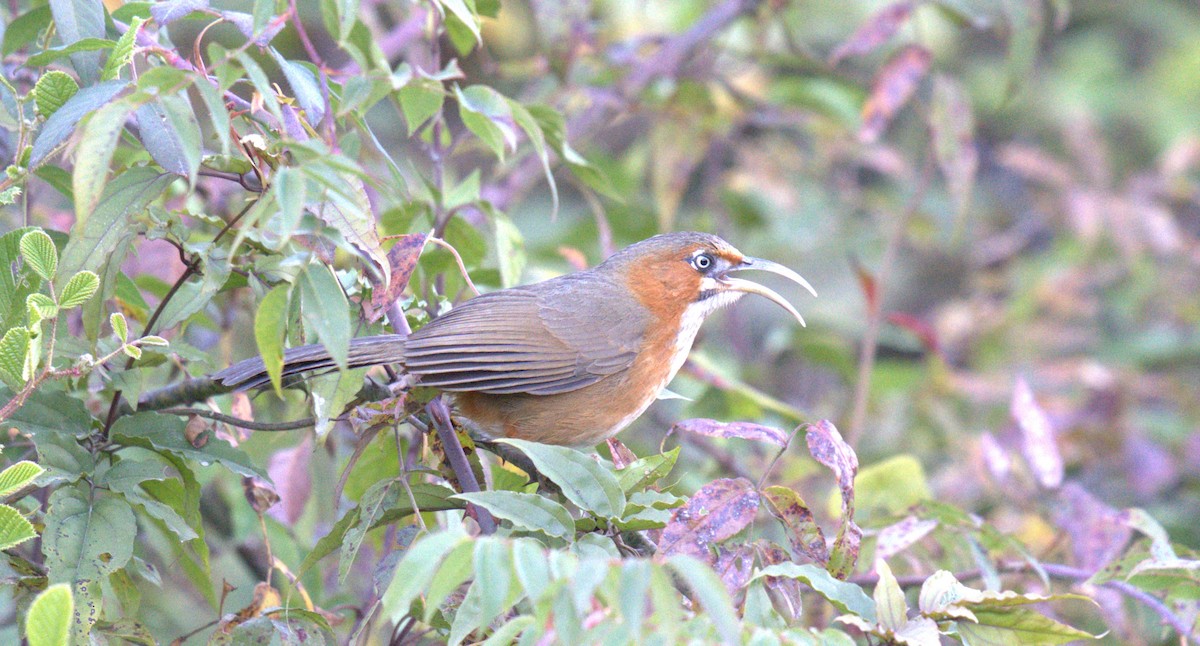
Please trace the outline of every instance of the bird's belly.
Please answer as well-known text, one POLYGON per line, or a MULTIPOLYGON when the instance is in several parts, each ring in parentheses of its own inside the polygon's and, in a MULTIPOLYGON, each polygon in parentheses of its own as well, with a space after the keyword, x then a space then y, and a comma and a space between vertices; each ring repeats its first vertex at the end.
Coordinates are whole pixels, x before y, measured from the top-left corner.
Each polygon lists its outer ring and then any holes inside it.
POLYGON ((490 437, 509 437, 551 444, 582 447, 590 447, 616 434, 634 421, 652 404, 683 362, 682 358, 671 357, 668 361, 658 361, 651 365, 638 365, 637 361, 629 370, 610 376, 590 385, 571 392, 545 396, 522 394, 506 395, 466 392, 456 394, 455 400, 459 410, 490 437))

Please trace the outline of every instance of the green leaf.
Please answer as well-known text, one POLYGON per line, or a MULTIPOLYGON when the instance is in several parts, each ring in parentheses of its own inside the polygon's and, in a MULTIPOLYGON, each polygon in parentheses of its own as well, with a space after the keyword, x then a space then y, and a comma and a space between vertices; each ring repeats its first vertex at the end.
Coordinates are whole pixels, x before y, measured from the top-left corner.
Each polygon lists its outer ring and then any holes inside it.
POLYGON ((58 304, 60 308, 67 309, 83 305, 94 296, 99 287, 99 279, 95 273, 86 270, 75 274, 62 289, 58 304))
POLYGON ((428 623, 441 608, 442 603, 475 573, 474 558, 476 543, 472 541, 463 541, 450 551, 431 578, 423 600, 424 610, 424 620, 428 623))
POLYGON ((551 193, 552 208, 551 215, 552 219, 557 213, 559 206, 559 198, 556 183, 554 179, 547 150, 546 137, 540 125, 531 112, 518 102, 509 99, 508 103, 514 120, 523 130, 533 146, 541 164, 551 193))
POLYGON ((49 6, 44 5, 33 8, 12 20, 5 27, 3 34, 3 41, 0 47, 0 55, 6 56, 31 43, 49 26, 52 17, 49 6))
POLYGON ((766 577, 784 577, 801 581, 810 587, 837 608, 839 612, 853 614, 871 623, 876 623, 876 611, 875 602, 857 585, 844 581, 837 580, 824 569, 812 564, 798 564, 789 562, 771 565, 760 570, 751 578, 751 582, 766 577))
POLYGON ((21 254, 27 265, 44 280, 48 281, 53 280, 58 264, 58 253, 52 240, 45 232, 39 229, 28 232, 21 238, 20 245, 21 254))
POLYGON ((164 466, 152 460, 139 460, 123 459, 103 474, 97 481, 98 485, 107 486, 110 490, 123 495, 128 501, 141 507, 148 515, 159 520, 182 541, 189 541, 199 537, 184 517, 182 486, 165 472, 164 466), (141 486, 148 481, 169 481, 175 481, 177 487, 168 491, 179 495, 172 496, 168 501, 159 500, 141 486))
POLYGON ((580 508, 606 518, 618 518, 622 515, 626 502, 625 494, 615 477, 595 461, 581 452, 565 447, 548 445, 517 439, 503 439, 497 441, 514 446, 531 459, 539 472, 558 486, 566 497, 580 508))
MULTIPOLYGON (((104 4, 88 0, 50 0, 49 3, 59 38, 64 45, 71 45, 85 39, 102 38, 105 34, 104 4)), ((71 55, 72 63, 80 79, 87 85, 95 83, 99 78, 100 58, 97 52, 81 52, 71 55)))
POLYGON ((680 447, 676 447, 668 452, 641 458, 630 464, 625 468, 617 471, 616 474, 621 488, 628 494, 641 490, 669 474, 677 460, 680 452, 680 447))
POLYGON ((282 376, 284 345, 287 329, 291 284, 282 284, 275 287, 264 296, 255 314, 254 331, 258 350, 276 393, 282 397, 282 376))
POLYGON ((124 315, 119 312, 115 312, 110 315, 110 325, 113 331, 114 336, 122 343, 126 343, 128 339, 128 329, 127 322, 124 315))
POLYGON ((704 612, 711 620, 725 643, 740 643, 740 624, 728 592, 724 584, 714 571, 701 561, 685 555, 674 555, 666 562, 672 571, 684 582, 698 601, 704 612))
POLYGON ((569 511, 561 505, 539 494, 523 493, 507 491, 483 491, 459 494, 455 498, 484 507, 495 516, 513 523, 515 527, 523 530, 540 532, 554 538, 571 539, 575 533, 575 525, 569 511))
POLYGON ((126 121, 132 111, 132 107, 123 101, 105 105, 90 115, 85 123, 77 150, 72 186, 75 198, 75 210, 77 222, 87 219, 98 204, 108 179, 111 162, 120 134, 124 130, 126 121))
POLYGON ((29 294, 26 300, 26 306, 30 320, 30 327, 34 328, 38 322, 52 318, 58 315, 59 309, 56 303, 47 295, 40 293, 29 294))
POLYGON ((470 6, 468 6, 468 0, 438 0, 442 5, 461 21, 474 37, 477 44, 482 44, 480 29, 480 21, 474 10, 474 1, 470 2, 470 6))
POLYGON ((956 622, 959 633, 964 639, 964 644, 1059 644, 1082 640, 1094 640, 1097 636, 1062 623, 1033 610, 1022 608, 1002 610, 982 610, 971 608, 978 623, 967 621, 956 622))
POLYGON ((40 465, 27 460, 23 460, 9 466, 0 473, 0 498, 6 498, 16 493, 24 488, 45 471, 40 465))
POLYGON ((194 182, 201 160, 201 135, 199 125, 187 100, 178 95, 166 95, 139 107, 136 112, 140 140, 153 159, 168 172, 187 178, 190 182, 194 182))
POLYGON ((79 87, 73 78, 66 73, 59 70, 51 70, 42 75, 38 80, 34 89, 35 101, 38 113, 44 117, 49 118, 79 91, 79 87))
POLYGON ((144 22, 144 18, 135 16, 130 22, 127 30, 118 40, 112 52, 110 52, 101 75, 101 80, 106 81, 119 78, 122 69, 132 61, 136 36, 144 22))
POLYGON ((876 570, 879 577, 873 596, 875 602, 878 622, 884 628, 890 631, 896 631, 903 627, 908 621, 907 615, 908 609, 904 594, 890 568, 883 559, 877 559, 876 564, 876 570))
POLYGON ((297 101, 305 112, 308 122, 315 127, 322 121, 325 115, 325 106, 323 93, 313 72, 303 65, 297 62, 287 60, 272 47, 271 52, 275 60, 280 67, 297 101))
POLYGON ((8 329, 0 340, 0 379, 7 385, 15 390, 19 390, 27 380, 23 377, 26 357, 30 341, 30 334, 28 329, 23 327, 15 327, 8 329))
POLYGON ((365 524, 367 531, 383 525, 395 522, 414 513, 411 501, 415 500, 418 509, 423 512, 443 511, 463 507, 460 502, 451 498, 453 491, 443 486, 424 483, 410 484, 413 499, 409 499, 407 491, 398 486, 388 492, 388 497, 369 520, 362 520, 364 510, 362 506, 347 511, 328 533, 320 539, 306 557, 298 569, 297 574, 301 576, 321 559, 346 544, 346 537, 358 524, 365 524))
POLYGON ((84 117, 112 101, 128 84, 122 81, 109 81, 79 90, 46 120, 34 141, 28 168, 36 169, 71 135, 84 117))
POLYGON ((409 137, 413 135, 425 122, 441 110, 445 99, 445 92, 441 84, 433 80, 419 77, 414 77, 396 93, 407 124, 409 137))
POLYGON ((110 439, 120 444, 169 452, 186 460, 195 460, 206 466, 216 461, 231 471, 243 476, 259 477, 269 481, 267 474, 257 467, 244 452, 206 430, 190 442, 185 435, 185 422, 177 417, 151 412, 144 412, 119 418, 110 430, 110 439))
POLYGON ((30 605, 25 622, 26 638, 31 646, 67 646, 74 606, 71 586, 65 583, 50 586, 38 595, 30 605))
POLYGON ((351 333, 347 301, 340 285, 329 268, 322 264, 310 264, 299 279, 302 317, 307 327, 314 332, 339 367, 344 370, 347 366, 347 359, 351 333))
POLYGON ((479 588, 480 614, 485 618, 499 617, 511 607, 508 601, 512 590, 517 586, 509 545, 503 540, 493 536, 481 538, 475 542, 474 559, 475 580, 473 586, 479 588))
POLYGON ((131 558, 136 536, 136 522, 132 509, 124 499, 99 490, 89 491, 79 485, 58 488, 50 497, 42 546, 51 583, 88 581, 95 582, 124 566, 131 558))
POLYGON ((510 287, 519 284, 526 261, 526 256, 523 246, 524 240, 520 231, 507 216, 496 213, 492 218, 495 229, 495 248, 503 287, 510 287))
POLYGON ((93 52, 115 48, 116 42, 101 38, 86 38, 75 42, 70 45, 48 49, 29 57, 25 63, 26 66, 33 68, 42 67, 62 58, 81 52, 93 52))
POLYGON ((460 115, 465 126, 485 143, 499 159, 504 160, 506 151, 515 151, 517 143, 516 127, 511 108, 506 98, 491 87, 480 85, 474 85, 465 89, 455 86, 455 93, 459 103, 460 115))
POLYGON ((7 550, 35 537, 37 533, 31 523, 16 509, 8 505, 0 504, 0 550, 7 550))
POLYGON ((430 583, 431 577, 446 556, 462 542, 470 539, 460 530, 449 530, 428 535, 418 540, 407 550, 396 568, 396 573, 381 599, 383 616, 396 623, 410 612, 411 604, 430 583))

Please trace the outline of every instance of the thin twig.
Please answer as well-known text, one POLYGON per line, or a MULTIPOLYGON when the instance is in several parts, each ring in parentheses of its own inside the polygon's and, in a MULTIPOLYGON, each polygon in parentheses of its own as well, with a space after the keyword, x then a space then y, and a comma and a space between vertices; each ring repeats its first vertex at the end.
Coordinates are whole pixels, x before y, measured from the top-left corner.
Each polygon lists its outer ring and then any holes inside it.
POLYGON ((455 259, 459 270, 464 280, 475 296, 481 295, 479 291, 474 284, 467 271, 463 260, 455 248, 447 242, 438 237, 429 237, 426 241, 437 245, 449 251, 455 259))
POLYGON ((316 422, 315 418, 306 418, 292 421, 273 423, 259 422, 231 416, 205 409, 199 408, 179 407, 175 408, 165 408, 157 411, 164 414, 184 416, 193 415, 220 422, 248 430, 273 432, 298 430, 313 427, 316 422))
POLYGON ((875 291, 872 303, 868 303, 868 324, 861 343, 858 369, 851 418, 845 438, 850 447, 856 447, 865 423, 871 378, 874 366, 879 333, 883 318, 883 302, 887 280, 897 259, 900 246, 909 223, 920 208, 931 185, 936 167, 934 152, 928 151, 918 184, 905 208, 897 218, 875 276, 875 291))

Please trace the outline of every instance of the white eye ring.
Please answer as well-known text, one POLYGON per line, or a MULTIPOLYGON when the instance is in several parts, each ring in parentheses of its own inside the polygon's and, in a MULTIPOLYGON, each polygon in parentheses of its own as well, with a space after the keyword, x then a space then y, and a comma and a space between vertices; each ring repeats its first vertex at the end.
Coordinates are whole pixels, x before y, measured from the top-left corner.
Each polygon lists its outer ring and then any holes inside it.
POLYGON ((705 252, 694 257, 691 264, 698 270, 706 270, 712 266, 713 260, 711 256, 705 252))

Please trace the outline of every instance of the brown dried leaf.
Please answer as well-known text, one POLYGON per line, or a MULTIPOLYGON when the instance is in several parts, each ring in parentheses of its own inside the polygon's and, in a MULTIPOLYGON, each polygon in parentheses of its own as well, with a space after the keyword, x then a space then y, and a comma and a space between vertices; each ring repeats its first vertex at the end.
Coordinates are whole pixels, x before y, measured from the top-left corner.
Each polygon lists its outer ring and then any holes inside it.
POLYGON ((798 493, 789 488, 781 486, 774 486, 764 489, 763 494, 768 503, 767 509, 787 527, 789 541, 794 551, 822 565, 828 561, 828 549, 823 532, 798 493))
POLYGON ((872 316, 878 311, 879 305, 879 297, 878 282, 874 274, 863 265, 856 256, 851 256, 851 262, 866 302, 868 315, 872 316))
POLYGON ((276 490, 282 504, 271 508, 267 513, 285 525, 293 526, 301 515, 310 496, 312 484, 309 469, 309 464, 312 453, 311 437, 306 435, 302 441, 296 446, 278 451, 268 458, 267 470, 272 482, 277 483, 276 490))
POLYGON ((698 418, 680 421, 674 424, 668 434, 678 431, 682 431, 711 437, 747 439, 770 443, 780 447, 786 446, 790 435, 782 430, 757 424, 745 422, 722 422, 710 419, 698 418))
POLYGON ((970 99, 966 91, 956 79, 939 73, 934 78, 930 110, 930 125, 935 155, 940 169, 946 180, 949 192, 954 201, 959 219, 965 214, 969 206, 975 178, 978 168, 978 154, 974 139, 975 126, 970 99))
POLYGON ((280 498, 271 484, 257 477, 246 476, 242 481, 243 489, 246 499, 256 513, 262 514, 279 502, 280 498))
POLYGON ((888 40, 907 22, 913 11, 914 3, 909 0, 904 0, 890 5, 874 14, 865 22, 845 41, 834 50, 829 59, 829 65, 836 65, 842 60, 848 57, 865 55, 873 51, 888 40))
POLYGON ((264 609, 280 607, 282 601, 279 592, 265 582, 260 582, 255 585, 252 601, 245 607, 234 613, 227 614, 217 625, 216 633, 229 635, 235 627, 250 620, 262 615, 264 609))
POLYGON ((875 557, 877 559, 889 559, 903 551, 923 538, 935 529, 938 525, 938 521, 931 519, 924 520, 911 515, 900 521, 884 528, 878 534, 875 557))
POLYGON ((806 438, 810 453, 816 460, 833 471, 838 482, 842 500, 842 522, 832 548, 826 569, 835 577, 843 579, 852 572, 858 557, 863 531, 854 521, 854 480, 858 466, 857 457, 853 450, 842 438, 835 426, 829 420, 822 420, 808 428, 806 438))
POLYGON ((197 415, 192 415, 188 420, 185 426, 184 433, 187 440, 193 447, 198 449, 202 448, 207 444, 208 436, 205 432, 208 428, 208 424, 207 420, 197 415))
POLYGON ((615 468, 619 470, 627 468, 631 464, 637 461, 638 457, 619 440, 615 438, 608 438, 607 443, 615 468))
POLYGON ((411 278, 428 237, 425 233, 413 233, 401 236, 393 247, 387 252, 386 256, 390 269, 390 277, 386 289, 381 289, 378 283, 374 285, 370 302, 364 309, 368 320, 373 322, 379 319, 390 304, 398 299, 411 278))
POLYGON ((871 92, 862 109, 862 123, 859 133, 859 140, 864 143, 874 143, 884 133, 899 110, 906 105, 929 70, 932 56, 929 51, 919 45, 908 45, 890 58, 878 72, 872 84, 871 92))
POLYGON ((1056 489, 1062 484, 1064 469, 1063 461, 1056 442, 1055 432, 1048 415, 1038 404, 1028 383, 1024 378, 1018 378, 1014 391, 1011 406, 1011 412, 1021 431, 1023 442, 1023 453, 1026 461, 1039 484, 1046 489, 1056 489))
POLYGON ((665 557, 674 554, 687 554, 711 564, 716 562, 710 546, 738 533, 753 521, 759 506, 759 495, 750 481, 743 478, 714 480, 703 487, 682 507, 675 510, 662 533, 658 548, 665 557))
POLYGON ((891 324, 906 330, 914 335, 928 352, 935 354, 941 354, 941 348, 936 329, 927 322, 911 314, 903 312, 892 312, 887 315, 887 321, 891 324))

